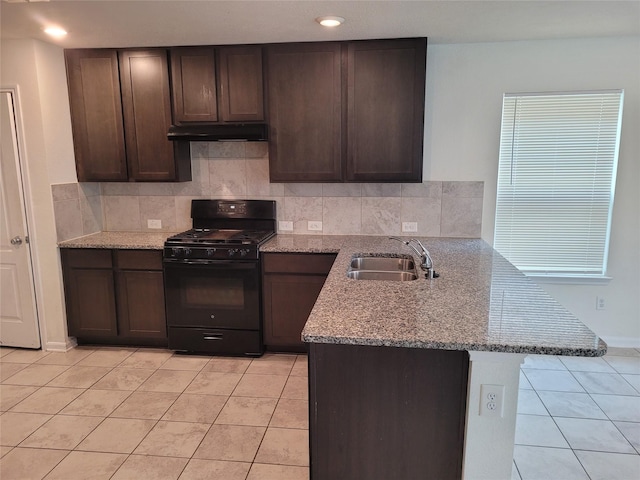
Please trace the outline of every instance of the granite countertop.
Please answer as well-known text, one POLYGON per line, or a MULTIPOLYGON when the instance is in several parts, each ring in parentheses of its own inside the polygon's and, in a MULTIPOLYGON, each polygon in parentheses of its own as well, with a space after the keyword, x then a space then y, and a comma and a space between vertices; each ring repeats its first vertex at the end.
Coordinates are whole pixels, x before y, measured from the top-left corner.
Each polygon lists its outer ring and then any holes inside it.
POLYGON ((162 250, 166 239, 176 233, 173 232, 100 232, 57 243, 60 248, 77 248, 132 249, 143 249, 162 250))
MULTIPOLYGON (((600 356, 606 352, 606 344, 555 300, 480 239, 421 238, 429 250, 440 277, 432 280, 422 279, 406 282, 352 280, 345 276, 352 256, 358 253, 390 253, 415 255, 408 247, 382 236, 279 235, 260 247, 262 252, 309 253, 336 253, 337 257, 303 331, 303 340, 312 343, 327 343, 521 353, 537 353, 557 355, 600 356)), ((174 232, 100 232, 59 243, 59 248, 162 249, 165 241, 174 232)))
POLYGON ((600 356, 606 352, 606 344, 574 316, 481 239, 421 238, 431 253, 439 278, 402 282, 353 280, 345 276, 352 256, 357 253, 413 253, 409 248, 386 237, 368 236, 334 236, 278 235, 260 249, 265 252, 339 253, 302 333, 304 342, 441 349, 584 356, 600 356))

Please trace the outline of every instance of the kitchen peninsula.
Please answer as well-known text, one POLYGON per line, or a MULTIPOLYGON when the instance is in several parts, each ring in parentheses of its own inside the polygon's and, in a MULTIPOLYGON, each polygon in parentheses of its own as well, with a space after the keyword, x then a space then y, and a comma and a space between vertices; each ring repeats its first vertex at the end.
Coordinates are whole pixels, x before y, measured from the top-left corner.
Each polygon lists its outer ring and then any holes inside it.
MULTIPOLYGON (((409 248, 384 236, 278 235, 259 248, 263 253, 338 254, 301 335, 309 345, 309 364, 311 467, 313 480, 363 478, 370 480, 395 478, 408 479, 418 478, 511 479, 520 365, 528 353, 598 357, 606 352, 606 346, 595 334, 481 239, 423 238, 440 278, 401 282, 355 280, 346 277, 353 255, 371 253, 414 254, 409 248), (480 414, 481 405, 487 406, 487 399, 480 397, 484 387, 497 388, 500 394, 494 410, 480 414)), ((162 249, 162 234, 104 232, 60 243, 60 248, 162 249)))
POLYGON ((261 249, 266 252, 339 253, 303 331, 303 340, 309 344, 311 470, 314 480, 333 478, 418 478, 511 479, 513 447, 520 365, 527 353, 600 357, 606 352, 606 345, 589 329, 482 240, 433 238, 425 241, 440 277, 432 280, 421 279, 405 282, 367 281, 348 279, 346 273, 354 253, 412 253, 406 247, 385 237, 352 236, 347 237, 279 235, 261 249), (495 410, 480 416, 482 386, 503 389, 495 410))

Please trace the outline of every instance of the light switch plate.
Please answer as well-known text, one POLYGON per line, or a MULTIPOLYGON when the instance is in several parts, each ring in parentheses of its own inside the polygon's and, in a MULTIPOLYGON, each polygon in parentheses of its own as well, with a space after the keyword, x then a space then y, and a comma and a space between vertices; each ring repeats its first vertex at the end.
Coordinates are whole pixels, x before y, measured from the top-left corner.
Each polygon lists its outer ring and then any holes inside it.
POLYGON ((308 230, 311 231, 322 231, 322 222, 320 221, 308 221, 308 230))
POLYGON ((278 227, 280 231, 293 231, 293 222, 291 221, 279 221, 278 223, 278 227))
POLYGON ((147 220, 148 228, 151 229, 161 229, 162 227, 162 221, 158 219, 149 219, 147 220))

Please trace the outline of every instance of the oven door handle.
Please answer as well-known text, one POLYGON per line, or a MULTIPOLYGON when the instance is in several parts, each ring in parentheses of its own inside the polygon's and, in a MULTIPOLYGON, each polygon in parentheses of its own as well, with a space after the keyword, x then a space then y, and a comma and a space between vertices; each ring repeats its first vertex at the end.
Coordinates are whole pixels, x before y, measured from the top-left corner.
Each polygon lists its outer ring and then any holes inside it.
POLYGON ((203 339, 206 340, 223 340, 223 334, 210 333, 206 333, 203 335, 203 339))
POLYGON ((238 266, 247 264, 256 263, 258 262, 245 262, 241 263, 237 261, 231 260, 188 260, 168 259, 164 259, 164 263, 174 265, 197 265, 202 266, 231 265, 238 266))

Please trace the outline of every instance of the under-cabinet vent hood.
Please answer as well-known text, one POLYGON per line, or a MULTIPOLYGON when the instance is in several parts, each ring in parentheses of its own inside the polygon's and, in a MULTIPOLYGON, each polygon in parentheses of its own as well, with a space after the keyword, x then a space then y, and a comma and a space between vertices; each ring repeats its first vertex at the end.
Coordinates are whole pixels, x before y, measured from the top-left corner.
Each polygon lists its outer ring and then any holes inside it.
POLYGON ((267 125, 258 123, 245 124, 187 125, 176 126, 174 125, 169 128, 167 136, 169 140, 178 141, 204 141, 208 142, 217 141, 265 141, 268 139, 267 130, 267 125))

